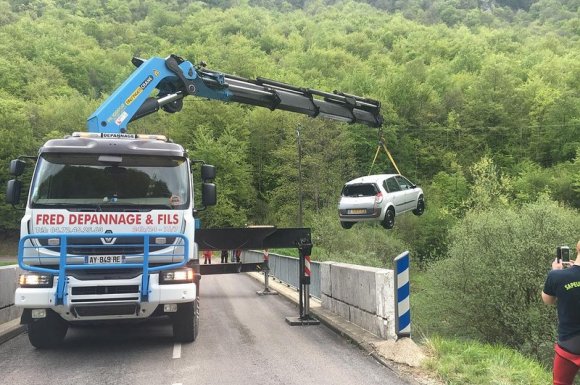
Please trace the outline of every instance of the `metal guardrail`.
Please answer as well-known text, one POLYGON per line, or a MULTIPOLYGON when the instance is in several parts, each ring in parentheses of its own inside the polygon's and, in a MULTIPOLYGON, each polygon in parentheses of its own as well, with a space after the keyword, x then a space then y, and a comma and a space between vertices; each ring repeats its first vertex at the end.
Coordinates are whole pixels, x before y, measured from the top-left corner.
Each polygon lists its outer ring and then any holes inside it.
POLYGON ((55 298, 57 304, 63 303, 66 286, 66 270, 106 269, 143 269, 141 295, 142 301, 147 301, 149 293, 149 273, 169 269, 183 267, 189 259, 189 239, 182 234, 178 233, 113 233, 105 235, 110 238, 121 239, 130 239, 132 243, 123 244, 123 247, 142 249, 142 252, 129 255, 121 255, 123 263, 99 263, 89 264, 88 260, 90 256, 89 250, 106 250, 119 246, 112 244, 102 244, 103 234, 44 234, 26 235, 20 239, 18 254, 18 265, 24 270, 40 273, 45 273, 58 276, 57 288, 55 298), (171 238, 180 239, 179 243, 168 244, 167 247, 173 247, 173 254, 163 254, 163 258, 173 261, 173 257, 178 257, 181 261, 176 263, 170 262, 159 265, 153 267, 149 266, 151 257, 156 255, 151 252, 151 247, 160 247, 154 242, 150 242, 154 238, 171 238), (58 269, 43 267, 37 265, 33 266, 25 263, 24 252, 28 249, 36 250, 38 254, 34 259, 40 259, 51 260, 58 259, 58 269), (72 240, 81 238, 93 240, 93 242, 74 246, 81 252, 73 255, 68 253, 68 247, 72 245, 72 240), (58 249, 58 255, 41 255, 40 249, 48 249, 49 247, 58 249), (40 240, 50 240, 56 242, 57 246, 42 245, 40 240), (128 258, 134 259, 136 257, 143 260, 137 263, 128 263, 123 260, 128 258), (69 263, 69 259, 73 261, 80 259, 85 261, 80 263, 69 263), (88 253, 81 253, 84 249, 88 253), (136 237, 141 241, 135 241, 136 237))
MULTIPOLYGON (((299 279, 300 275, 299 262, 298 258, 269 253, 269 259, 270 275, 283 282, 297 289, 299 288, 299 279)), ((310 292, 311 296, 320 299, 321 297, 320 272, 320 264, 317 262, 311 262, 311 275, 310 292)), ((258 262, 263 261, 263 251, 254 251, 248 250, 243 253, 244 262, 258 262)))

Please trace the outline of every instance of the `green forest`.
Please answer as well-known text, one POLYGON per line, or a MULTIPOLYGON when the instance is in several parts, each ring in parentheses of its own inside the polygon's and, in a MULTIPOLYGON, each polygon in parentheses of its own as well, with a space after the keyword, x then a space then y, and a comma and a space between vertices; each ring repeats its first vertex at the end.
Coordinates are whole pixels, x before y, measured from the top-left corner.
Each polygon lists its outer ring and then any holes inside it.
MULTIPOLYGON (((6 184, 9 160, 21 155, 34 155, 45 140, 84 130, 86 119, 133 70, 130 58, 178 55, 194 63, 204 61, 209 69, 248 78, 265 77, 301 87, 343 92, 380 100, 384 119, 383 136, 401 172, 424 189, 427 209, 423 216, 398 216, 394 230, 387 231, 377 224, 359 224, 345 231, 338 222, 337 205, 343 183, 369 173, 379 138, 378 129, 229 103, 188 98, 179 114, 154 114, 129 125, 130 132, 164 134, 186 147, 192 157, 217 165, 218 205, 202 213, 204 227, 260 225, 299 226, 299 201, 303 199, 303 225, 312 228, 315 260, 334 260, 390 268, 392 258, 406 249, 411 251, 416 299, 413 304, 419 334, 451 336, 506 345, 548 364, 557 321, 554 309, 541 305, 540 290, 557 245, 575 246, 580 233, 580 0, 212 0, 202 1, 180 0, 0 0, 0 164, 0 180, 6 184), (298 174, 297 130, 300 130, 302 175, 298 174)), ((21 212, 3 204, 0 208, 0 228, 5 237, 18 232, 21 212)), ((372 168, 373 173, 395 172, 384 153, 372 168)))

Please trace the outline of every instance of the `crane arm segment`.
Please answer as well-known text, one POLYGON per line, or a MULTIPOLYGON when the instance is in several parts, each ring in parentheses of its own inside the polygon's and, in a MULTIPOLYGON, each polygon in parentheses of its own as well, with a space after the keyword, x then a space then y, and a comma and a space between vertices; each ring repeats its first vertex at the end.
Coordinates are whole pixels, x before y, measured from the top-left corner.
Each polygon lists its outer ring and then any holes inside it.
POLYGON ((183 97, 194 96, 215 100, 228 101, 268 108, 272 110, 278 109, 302 114, 312 117, 323 117, 350 123, 360 123, 375 127, 381 127, 380 102, 336 91, 332 93, 306 88, 297 87, 280 82, 263 78, 252 80, 205 69, 203 65, 197 66, 175 55, 171 55, 164 59, 156 57, 146 60, 135 58, 131 61, 138 67, 101 105, 87 120, 88 132, 125 133, 128 123, 155 112, 161 108, 167 112, 173 113, 181 110, 183 97), (151 96, 155 89, 159 90, 155 96, 151 96))

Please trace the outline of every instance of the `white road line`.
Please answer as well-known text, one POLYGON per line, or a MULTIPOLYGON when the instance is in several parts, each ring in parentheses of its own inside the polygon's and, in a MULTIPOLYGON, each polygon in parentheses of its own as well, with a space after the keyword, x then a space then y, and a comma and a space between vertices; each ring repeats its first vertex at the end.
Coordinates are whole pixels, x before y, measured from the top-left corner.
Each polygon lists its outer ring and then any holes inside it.
MULTIPOLYGON (((181 343, 176 343, 174 344, 173 353, 173 359, 177 359, 181 358, 181 347, 182 347, 181 343)), ((180 384, 173 384, 176 385, 182 385, 180 384)))
POLYGON ((182 385, 182 383, 173 383, 175 384, 171 384, 174 385, 182 385))

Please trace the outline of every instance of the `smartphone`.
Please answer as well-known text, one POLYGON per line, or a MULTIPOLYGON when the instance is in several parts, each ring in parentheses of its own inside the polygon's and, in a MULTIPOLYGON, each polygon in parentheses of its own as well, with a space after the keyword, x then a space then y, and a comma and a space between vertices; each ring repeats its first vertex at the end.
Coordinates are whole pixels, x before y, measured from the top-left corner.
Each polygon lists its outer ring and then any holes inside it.
POLYGON ((571 262, 570 261, 570 250, 568 246, 558 246, 556 251, 556 255, 558 262, 567 263, 571 262))

